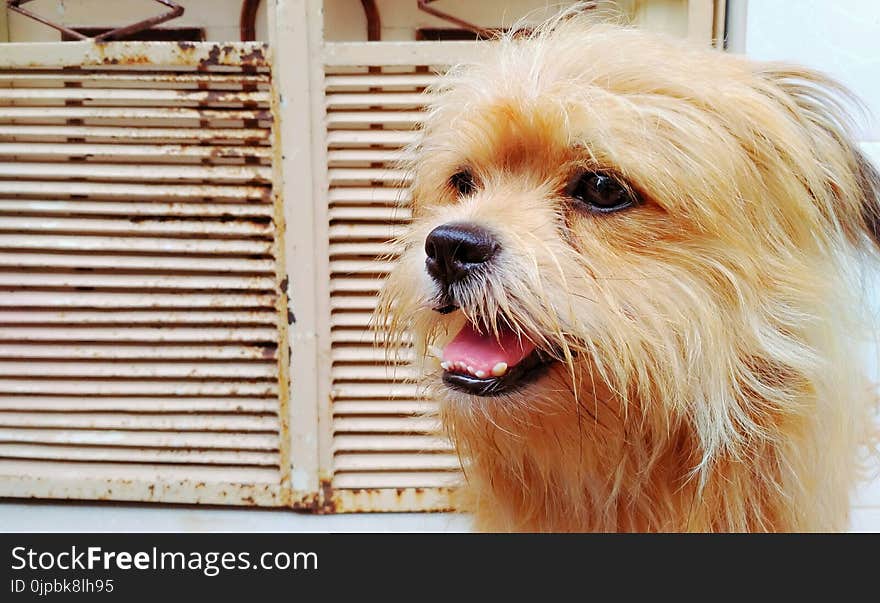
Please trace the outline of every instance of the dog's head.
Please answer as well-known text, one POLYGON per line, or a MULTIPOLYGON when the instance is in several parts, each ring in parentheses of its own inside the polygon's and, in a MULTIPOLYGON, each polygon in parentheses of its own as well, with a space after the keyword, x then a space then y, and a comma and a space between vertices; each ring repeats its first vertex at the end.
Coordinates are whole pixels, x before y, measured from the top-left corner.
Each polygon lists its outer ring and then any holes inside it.
POLYGON ((850 144, 836 86, 813 72, 751 61, 630 29, 573 18, 560 20, 524 38, 508 37, 487 50, 483 61, 453 70, 438 87, 413 162, 412 227, 400 242, 404 252, 383 293, 380 323, 398 342, 411 337, 424 362, 426 380, 452 413, 508 431, 545 428, 529 417, 569 416, 574 407, 605 425, 629 418, 668 432, 684 421, 696 427, 704 454, 770 427, 820 361, 811 348, 809 331, 821 327, 823 305, 838 286, 836 258, 847 248, 863 245, 876 230, 876 174, 850 144))

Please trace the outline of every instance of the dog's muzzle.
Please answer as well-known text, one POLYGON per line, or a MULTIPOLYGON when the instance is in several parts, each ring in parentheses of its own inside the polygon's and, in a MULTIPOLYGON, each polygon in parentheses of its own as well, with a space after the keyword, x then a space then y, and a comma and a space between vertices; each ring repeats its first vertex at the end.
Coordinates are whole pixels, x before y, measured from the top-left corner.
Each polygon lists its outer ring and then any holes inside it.
POLYGON ((500 249, 500 244, 494 235, 488 230, 474 223, 446 223, 431 231, 425 240, 426 270, 435 281, 447 297, 450 286, 485 268, 500 249))

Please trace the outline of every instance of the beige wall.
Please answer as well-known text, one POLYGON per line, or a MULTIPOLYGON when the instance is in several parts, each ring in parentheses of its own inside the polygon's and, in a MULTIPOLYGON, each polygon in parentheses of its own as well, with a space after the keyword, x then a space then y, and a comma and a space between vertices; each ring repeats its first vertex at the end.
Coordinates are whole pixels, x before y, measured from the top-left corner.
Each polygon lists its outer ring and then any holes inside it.
POLYGON ((9 38, 7 11, 0 9, 0 42, 7 42, 9 38))
MULTIPOLYGON (((52 20, 68 26, 120 26, 166 12, 167 8, 157 3, 140 0, 35 0, 24 7, 31 11, 43 15, 52 20)), ((174 26, 205 27, 208 40, 232 41, 240 39, 239 22, 242 0, 177 0, 185 9, 184 15, 164 26, 174 26)), ((42 24, 15 13, 9 13, 9 38, 13 42, 60 41, 60 33, 42 24)), ((257 37, 265 40, 267 31, 266 8, 267 0, 261 2, 257 22, 257 37)))
MULTIPOLYGON (((26 8, 68 26, 119 26, 160 13, 165 9, 161 5, 143 0, 34 0, 26 8)), ((437 7, 462 18, 489 27, 506 27, 525 17, 530 22, 541 21, 569 2, 557 0, 442 0, 437 7)), ((238 40, 241 0, 178 0, 186 9, 185 15, 167 25, 205 27, 208 40, 238 40)), ((688 0, 618 0, 617 5, 639 25, 683 36, 687 34, 688 0)), ((418 10, 416 0, 376 0, 382 22, 382 36, 384 40, 413 40, 417 29, 423 27, 451 27, 449 23, 418 10)), ((357 41, 366 39, 366 21, 360 0, 325 0, 325 19, 326 39, 333 41, 357 41)), ((11 12, 8 17, 9 27, 9 40, 14 42, 59 41, 61 35, 51 28, 11 12)), ((266 6, 269 0, 263 0, 257 20, 257 38, 266 39, 266 6)), ((3 22, 0 18, 0 41, 4 40, 3 22)), ((616 3, 610 0, 602 0, 608 7, 616 3)))
MULTIPOLYGON (((507 27, 523 18, 530 22, 538 22, 552 15, 562 6, 574 3, 557 0, 514 0, 502 1, 442 0, 436 7, 463 19, 487 27, 507 27)), ((688 0, 599 0, 609 9, 616 5, 639 25, 681 36, 687 35, 688 0)), ((413 40, 416 29, 424 27, 453 27, 448 23, 419 10, 416 0, 376 0, 382 22, 382 36, 384 40, 413 40)), ((366 40, 366 20, 359 0, 325 0, 326 37, 329 41, 366 40)))
MULTIPOLYGON (((531 21, 540 20, 552 14, 562 4, 571 4, 567 2, 537 0, 481 1, 467 0, 444 0, 436 4, 437 8, 466 20, 485 26, 500 27, 508 26, 528 14, 531 21)), ((416 29, 426 27, 455 27, 449 23, 419 10, 416 0, 376 0, 382 23, 382 40, 414 40, 416 29)), ((352 40, 366 40, 366 21, 360 0, 325 0, 326 39, 335 41, 352 40)))

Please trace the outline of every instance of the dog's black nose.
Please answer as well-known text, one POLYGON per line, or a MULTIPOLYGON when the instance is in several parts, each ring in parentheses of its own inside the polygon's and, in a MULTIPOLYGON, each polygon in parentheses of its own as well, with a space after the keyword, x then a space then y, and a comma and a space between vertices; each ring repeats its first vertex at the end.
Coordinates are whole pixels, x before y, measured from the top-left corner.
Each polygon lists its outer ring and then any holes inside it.
POLYGON ((501 246, 492 233, 486 229, 471 223, 447 223, 436 228, 426 237, 425 250, 427 255, 426 270, 440 285, 447 286, 463 278, 468 274, 481 267, 493 257, 501 246))

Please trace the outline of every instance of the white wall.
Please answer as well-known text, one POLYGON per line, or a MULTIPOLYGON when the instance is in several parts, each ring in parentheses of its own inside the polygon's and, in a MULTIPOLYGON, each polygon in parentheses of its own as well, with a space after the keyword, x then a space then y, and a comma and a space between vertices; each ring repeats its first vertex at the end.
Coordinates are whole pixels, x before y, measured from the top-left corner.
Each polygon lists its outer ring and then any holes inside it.
POLYGON ((746 13, 745 53, 760 60, 791 60, 816 68, 836 78, 857 94, 873 113, 872 123, 865 123, 860 133, 861 140, 880 142, 880 0, 797 0, 750 0, 746 13))
MULTIPOLYGON (((749 0, 746 9, 745 32, 736 32, 743 42, 745 54, 755 59, 794 61, 822 71, 843 83, 859 96, 870 112, 861 125, 858 135, 864 149, 880 168, 880 1, 876 0, 771 0, 749 0)), ((880 475, 864 486, 855 501, 851 529, 858 531, 880 531, 880 475)))

